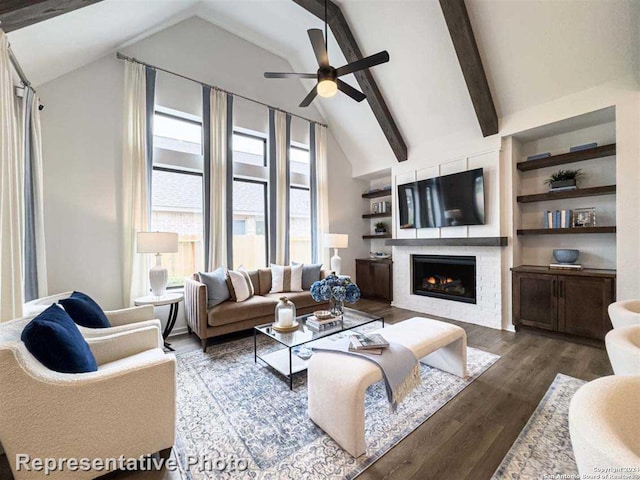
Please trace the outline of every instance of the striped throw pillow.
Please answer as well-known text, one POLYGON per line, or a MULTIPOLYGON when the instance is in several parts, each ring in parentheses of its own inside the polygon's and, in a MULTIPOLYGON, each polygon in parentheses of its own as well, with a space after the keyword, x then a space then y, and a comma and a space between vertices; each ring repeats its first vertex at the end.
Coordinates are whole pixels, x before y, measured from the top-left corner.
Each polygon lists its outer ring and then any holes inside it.
POLYGON ((254 296, 255 292, 250 278, 248 272, 242 265, 236 270, 227 270, 227 282, 231 299, 237 302, 241 302, 249 299, 254 296))
POLYGON ((303 266, 302 264, 289 266, 283 266, 271 264, 272 278, 272 287, 270 293, 293 292, 302 292, 302 274, 303 266))

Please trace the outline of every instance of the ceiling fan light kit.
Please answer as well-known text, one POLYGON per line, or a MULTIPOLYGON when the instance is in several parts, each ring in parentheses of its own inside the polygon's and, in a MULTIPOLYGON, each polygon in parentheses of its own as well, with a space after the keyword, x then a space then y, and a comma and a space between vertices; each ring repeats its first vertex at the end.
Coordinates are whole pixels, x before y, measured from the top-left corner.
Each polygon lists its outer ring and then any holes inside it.
POLYGON ((363 70, 389 61, 389 53, 385 51, 354 61, 337 69, 329 64, 327 44, 327 4, 325 0, 325 32, 319 29, 308 29, 308 35, 319 66, 316 74, 308 73, 282 72, 265 72, 265 78, 316 78, 318 82, 298 106, 306 107, 315 99, 316 95, 327 98, 336 95, 338 89, 359 103, 367 97, 362 92, 341 80, 338 77, 363 70))

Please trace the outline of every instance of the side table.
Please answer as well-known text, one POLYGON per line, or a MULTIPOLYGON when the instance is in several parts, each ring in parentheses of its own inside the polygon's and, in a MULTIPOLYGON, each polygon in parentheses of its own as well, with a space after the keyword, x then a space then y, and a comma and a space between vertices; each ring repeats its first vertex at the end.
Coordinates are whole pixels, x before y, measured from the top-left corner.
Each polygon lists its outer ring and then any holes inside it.
POLYGON ((179 293, 170 293, 160 296, 149 295, 137 298, 133 301, 136 306, 147 305, 152 305, 155 307, 169 305, 170 309, 166 325, 162 334, 165 348, 174 351, 174 350, 166 340, 174 327, 177 317, 179 304, 184 298, 183 294, 179 293))

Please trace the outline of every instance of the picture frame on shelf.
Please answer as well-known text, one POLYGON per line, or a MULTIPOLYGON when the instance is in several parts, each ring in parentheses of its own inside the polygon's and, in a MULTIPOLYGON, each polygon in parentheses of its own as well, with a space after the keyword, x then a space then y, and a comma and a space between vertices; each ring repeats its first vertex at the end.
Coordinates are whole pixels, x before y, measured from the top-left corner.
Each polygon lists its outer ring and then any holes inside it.
POLYGON ((576 228, 589 227, 596 227, 596 207, 589 207, 587 208, 579 208, 573 210, 572 227, 576 228))

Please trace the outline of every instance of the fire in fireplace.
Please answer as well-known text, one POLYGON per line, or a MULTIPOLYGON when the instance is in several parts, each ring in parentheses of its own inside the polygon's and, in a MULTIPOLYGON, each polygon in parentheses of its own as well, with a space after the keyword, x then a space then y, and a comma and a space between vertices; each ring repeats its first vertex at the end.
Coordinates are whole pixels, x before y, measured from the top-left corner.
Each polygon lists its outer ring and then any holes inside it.
POLYGON ((414 294, 470 303, 476 303, 476 257, 463 256, 419 255, 412 255, 413 276, 412 281, 412 290, 414 294))

